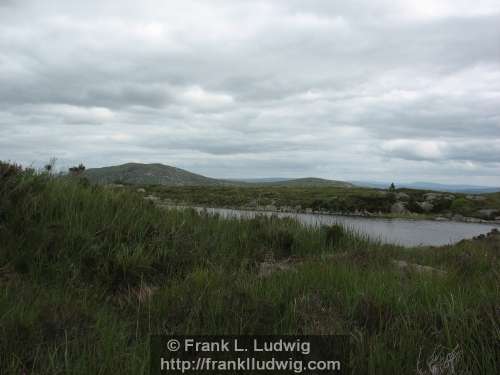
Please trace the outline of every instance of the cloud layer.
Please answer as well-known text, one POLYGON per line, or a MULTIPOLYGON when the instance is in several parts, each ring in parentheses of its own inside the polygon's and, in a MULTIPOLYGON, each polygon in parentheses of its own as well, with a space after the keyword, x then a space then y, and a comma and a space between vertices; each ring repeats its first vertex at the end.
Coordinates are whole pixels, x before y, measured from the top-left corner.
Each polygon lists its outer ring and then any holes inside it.
POLYGON ((223 1, 92 1, 0 1, 0 158, 38 164, 55 155, 64 166, 82 161, 92 167, 131 161, 161 162, 217 177, 314 176, 339 179, 422 180, 500 185, 500 4, 496 1, 397 1, 356 1, 334 2, 327 0, 223 1))

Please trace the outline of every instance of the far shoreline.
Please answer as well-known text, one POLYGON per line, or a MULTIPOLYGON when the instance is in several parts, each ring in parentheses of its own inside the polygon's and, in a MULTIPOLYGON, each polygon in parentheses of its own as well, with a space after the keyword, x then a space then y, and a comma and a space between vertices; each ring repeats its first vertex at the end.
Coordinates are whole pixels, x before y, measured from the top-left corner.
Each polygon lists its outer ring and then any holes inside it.
POLYGON ((305 210, 296 211, 286 210, 272 210, 255 208, 243 207, 217 206, 217 207, 212 206, 166 203, 161 201, 161 199, 155 196, 148 196, 144 199, 153 201, 158 207, 167 208, 180 208, 184 209, 188 208, 205 210, 212 209, 223 209, 239 211, 243 211, 259 213, 273 213, 277 214, 281 213, 294 214, 317 215, 331 216, 352 217, 368 219, 376 219, 418 221, 426 221, 449 222, 468 224, 500 225, 500 221, 496 220, 488 220, 470 217, 463 217, 463 219, 455 219, 437 215, 433 216, 429 216, 422 214, 410 214, 406 215, 394 214, 358 213, 354 212, 329 212, 313 211, 309 212, 305 210))

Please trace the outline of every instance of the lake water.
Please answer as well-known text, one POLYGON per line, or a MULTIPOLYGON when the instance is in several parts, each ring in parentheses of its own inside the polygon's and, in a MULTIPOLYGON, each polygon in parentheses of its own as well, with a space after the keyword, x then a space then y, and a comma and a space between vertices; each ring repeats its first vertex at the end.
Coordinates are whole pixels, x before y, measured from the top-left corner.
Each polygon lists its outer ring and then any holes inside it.
POLYGON ((219 215, 225 218, 233 218, 248 219, 260 215, 294 218, 304 225, 311 226, 341 224, 357 232, 386 243, 398 244, 405 246, 418 246, 425 245, 438 246, 455 243, 463 239, 469 239, 478 235, 487 233, 494 228, 500 228, 499 224, 482 224, 447 221, 370 218, 350 216, 292 213, 253 211, 216 208, 195 208, 196 210, 219 215))

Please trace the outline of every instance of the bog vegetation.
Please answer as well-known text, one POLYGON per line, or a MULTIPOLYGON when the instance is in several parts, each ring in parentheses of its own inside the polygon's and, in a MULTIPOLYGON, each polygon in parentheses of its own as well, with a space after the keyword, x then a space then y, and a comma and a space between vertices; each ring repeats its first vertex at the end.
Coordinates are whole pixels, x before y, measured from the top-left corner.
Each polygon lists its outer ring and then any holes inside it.
MULTIPOLYGON (((458 193, 450 194, 411 189, 388 189, 388 191, 377 189, 352 187, 312 186, 190 186, 180 187, 155 185, 146 187, 148 192, 177 204, 196 205, 212 207, 239 208, 247 209, 292 210, 304 211, 308 210, 333 213, 345 213, 350 214, 356 212, 389 216, 393 213, 394 205, 400 204, 402 208, 395 216, 409 216, 425 218, 444 216, 450 219, 456 215, 481 219, 490 220, 500 217, 500 193, 493 193, 480 195, 473 195, 458 193)), ((137 186, 129 186, 133 191, 137 186)))
POLYGON ((442 368, 452 365, 463 373, 498 374, 499 313, 500 309, 498 240, 493 236, 477 241, 464 241, 454 246, 408 249, 371 242, 340 227, 303 228, 296 221, 261 217, 247 221, 229 220, 199 214, 192 210, 161 210, 136 193, 93 186, 78 176, 56 178, 1 162, 0 167, 0 374, 143 374, 148 372, 148 337, 150 333, 207 334, 325 334, 344 333, 349 335, 352 345, 351 366, 356 374, 379 373, 389 374, 430 373, 429 367, 442 368))

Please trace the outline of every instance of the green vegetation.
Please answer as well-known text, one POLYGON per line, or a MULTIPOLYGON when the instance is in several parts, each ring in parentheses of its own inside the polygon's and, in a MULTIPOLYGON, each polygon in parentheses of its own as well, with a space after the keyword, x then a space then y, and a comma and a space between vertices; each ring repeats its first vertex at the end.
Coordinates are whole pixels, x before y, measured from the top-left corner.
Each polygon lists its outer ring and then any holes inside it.
POLYGON ((126 189, 116 190, 93 186, 80 177, 56 178, 0 163, 0 374, 147 374, 149 333, 208 334, 281 333, 300 334, 349 333, 352 344, 352 366, 356 374, 378 373, 395 374, 426 373, 426 362, 436 355, 438 365, 447 353, 457 353, 456 367, 465 373, 498 374, 499 311, 500 307, 499 242, 495 236, 445 247, 408 249, 374 243, 338 227, 317 229, 303 228, 296 221, 262 217, 248 221, 228 220, 198 214, 192 210, 161 210, 139 195, 126 189), (418 267, 401 267, 402 261, 438 268, 445 272, 421 272, 418 267))
POLYGON ((450 218, 456 215, 468 216, 483 219, 493 219, 500 214, 500 193, 485 194, 480 196, 473 196, 459 193, 451 194, 409 189, 400 189, 389 192, 376 189, 362 188, 324 187, 318 186, 300 187, 262 186, 192 186, 178 187, 156 186, 143 186, 147 191, 162 199, 176 204, 231 208, 285 210, 296 210, 303 211, 308 208, 314 211, 336 213, 349 213, 360 212, 368 214, 401 217, 429 218, 439 216, 445 216, 450 218), (404 204, 405 211, 391 214, 391 208, 398 200, 404 204), (492 212, 481 212, 488 208, 492 212))
POLYGON ((121 187, 125 186, 132 190, 142 187, 163 199, 176 204, 196 205, 217 207, 293 211, 313 211, 327 213, 335 213, 373 215, 396 217, 431 218, 441 216, 461 220, 465 217, 486 220, 493 220, 500 216, 500 193, 477 195, 441 193, 423 190, 405 189, 396 189, 394 182, 385 190, 357 187, 343 181, 327 180, 316 178, 306 178, 282 181, 253 183, 214 179, 195 174, 181 169, 160 164, 127 163, 122 165, 85 170, 83 165, 70 168, 70 175, 86 177, 91 183, 104 184, 121 187))
POLYGON ((388 197, 370 189, 358 188, 314 187, 280 187, 272 186, 238 187, 198 187, 194 186, 179 188, 173 187, 153 186, 144 188, 163 199, 169 199, 177 203, 221 207, 253 208, 273 205, 277 208, 287 207, 305 209, 303 208, 322 209, 336 211, 347 211, 351 212, 363 206, 371 210, 389 212, 391 204, 395 201, 393 197, 388 197))

